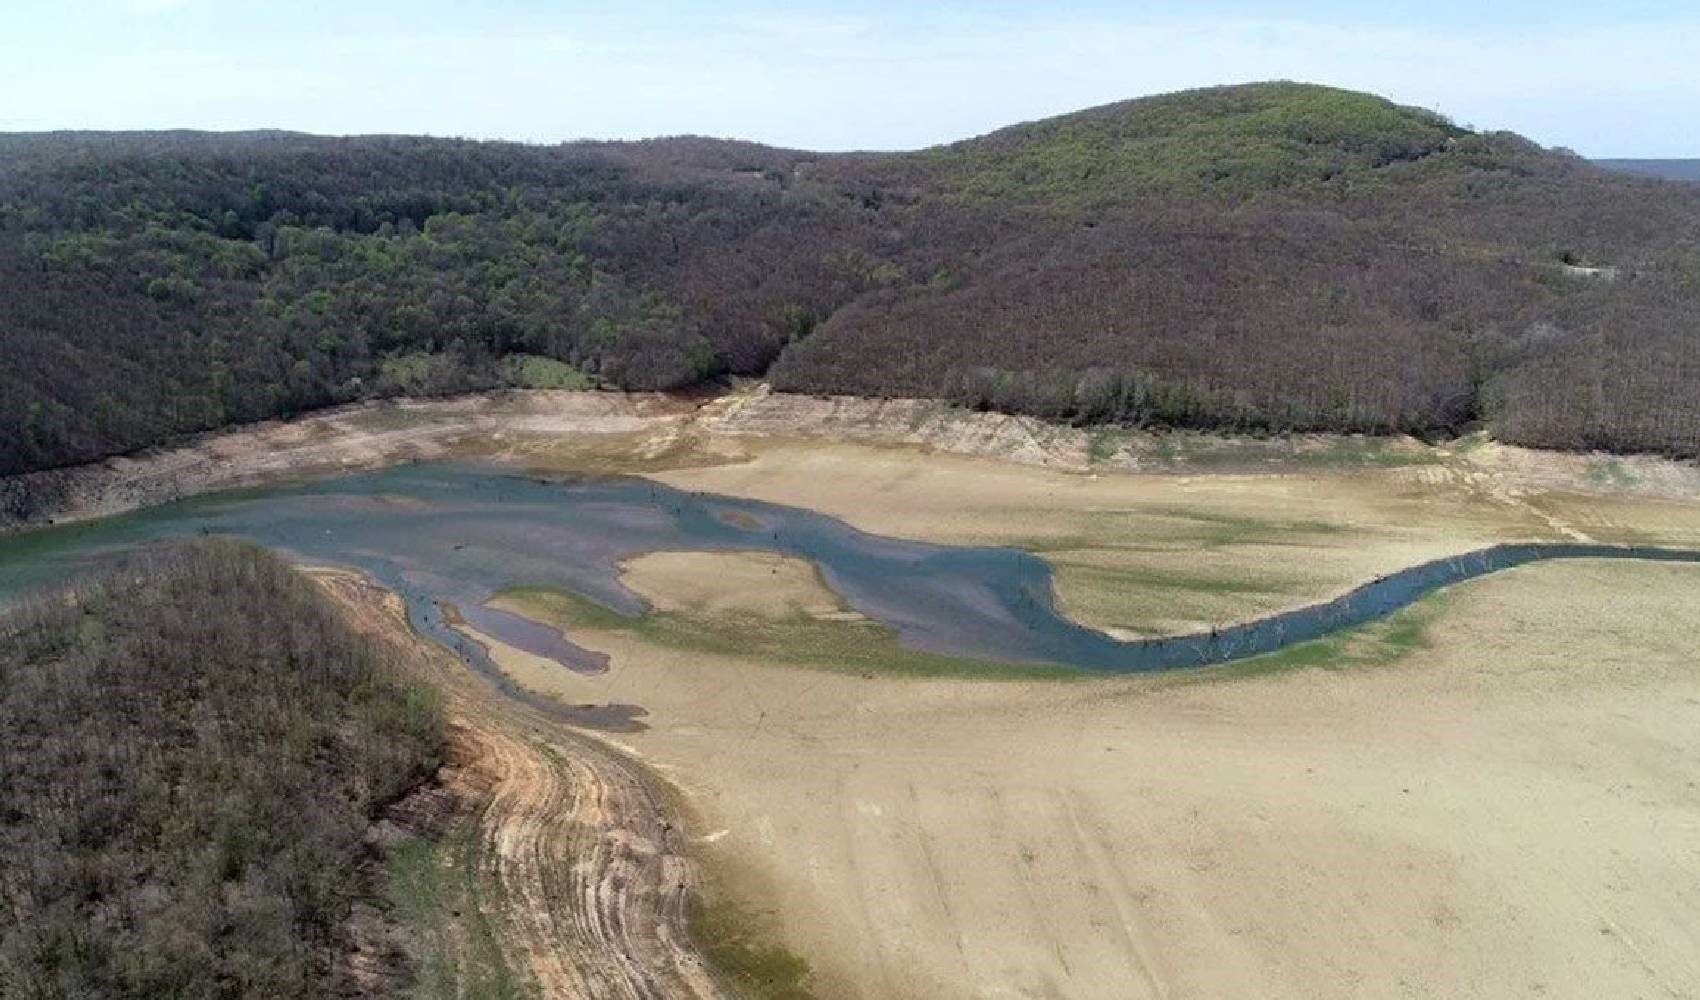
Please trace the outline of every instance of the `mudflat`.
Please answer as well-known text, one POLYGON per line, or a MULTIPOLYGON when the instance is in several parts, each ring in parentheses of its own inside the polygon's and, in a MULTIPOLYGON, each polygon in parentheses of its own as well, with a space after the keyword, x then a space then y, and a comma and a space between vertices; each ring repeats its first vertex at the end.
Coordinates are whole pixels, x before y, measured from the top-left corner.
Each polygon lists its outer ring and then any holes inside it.
POLYGON ((1423 646, 1379 665, 1053 683, 956 681, 845 674, 655 645, 617 633, 575 632, 577 640, 612 655, 610 673, 590 679, 497 646, 497 658, 523 686, 568 700, 644 704, 650 729, 619 742, 677 784, 704 815, 697 839, 730 889, 771 912, 777 934, 816 967, 820 995, 875 997, 1075 996, 1680 996, 1700 979, 1700 886, 1687 876, 1700 860, 1700 680, 1685 620, 1700 599, 1700 568, 1586 563, 1525 567, 1457 588, 1427 626, 1423 646))
MULTIPOLYGON (((588 627, 544 601, 514 597, 498 606, 567 624, 576 641, 610 655, 609 673, 587 679, 497 645, 496 658, 523 686, 571 701, 643 704, 649 729, 617 741, 678 785, 703 814, 697 841, 728 890, 770 913, 775 934, 813 963, 823 997, 1256 997, 1685 995, 1700 981, 1700 889, 1686 874, 1700 861, 1700 660, 1692 626, 1700 568, 1584 562, 1523 567, 1457 587, 1308 655, 1166 677, 1057 682, 960 680, 827 669, 772 642, 692 648, 673 631, 588 627)), ((1318 599, 1420 559, 1509 539, 1700 542, 1700 506, 1667 496, 1615 493, 1557 469, 1536 473, 1466 457, 1383 468, 1093 476, 922 450, 806 440, 746 440, 750 460, 656 473, 669 484, 815 508, 870 531, 937 541, 1022 544, 1056 565, 1062 606, 1089 623, 1138 633, 1236 620, 1318 599)), ((731 608, 701 595, 702 581, 733 570, 700 553, 670 591, 667 574, 632 574, 663 613, 716 634, 763 634, 757 609, 820 596, 785 580, 731 608)))
POLYGON ((953 544, 1014 546, 1040 555, 1053 567, 1059 609, 1087 624, 1124 636, 1195 631, 1314 603, 1401 568, 1505 541, 1538 541, 1700 546, 1700 481, 1689 466, 1663 462, 1627 481, 1649 487, 1645 494, 1604 486, 1581 458, 1488 447, 1460 454, 1435 448, 1410 454, 1408 464, 1363 466, 1348 459, 1319 467, 1274 453, 1255 466, 1224 471, 1169 469, 1129 474, 1061 469, 927 449, 814 439, 736 438, 745 459, 650 473, 674 487, 764 500, 828 513, 875 534, 953 544))
MULTIPOLYGON (((895 643, 889 631, 849 611, 808 562, 772 553, 658 551, 625 558, 619 580, 654 610, 630 621, 551 589, 512 589, 481 610, 521 614, 608 659, 606 672, 580 674, 479 631, 480 608, 455 619, 517 684, 588 719, 619 705, 642 724, 562 743, 639 762, 679 794, 674 827, 703 866, 706 892, 813 969, 811 990, 821 997, 1688 996, 1700 977, 1700 656, 1700 567, 1608 561, 1534 564, 1448 589, 1385 621, 1260 661, 1159 677, 1059 678, 1002 666, 955 671, 895 643)), ((1086 434, 1020 420, 750 394, 589 429, 507 430, 500 450, 465 427, 442 454, 493 456, 541 471, 640 472, 674 487, 804 507, 896 539, 1024 548, 1054 567, 1060 609, 1081 622, 1129 636, 1216 627, 1330 597, 1413 563, 1505 541, 1551 541, 1700 547, 1700 471, 1677 462, 1533 453, 1477 441, 1438 448, 1348 440, 1251 443, 1125 437, 1103 459, 1086 434)), ((524 403, 599 414, 608 403, 524 403)), ((289 460, 281 446, 254 469, 289 460)))

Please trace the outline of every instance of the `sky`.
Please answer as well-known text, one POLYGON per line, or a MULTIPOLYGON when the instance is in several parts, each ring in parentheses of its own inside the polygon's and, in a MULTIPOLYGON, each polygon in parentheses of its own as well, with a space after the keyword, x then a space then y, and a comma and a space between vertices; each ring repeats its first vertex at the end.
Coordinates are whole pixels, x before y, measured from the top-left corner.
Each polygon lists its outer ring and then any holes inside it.
POLYGON ((1382 0, 1082 2, 827 2, 608 0, 600 3, 488 0, 0 0, 0 130, 273 127, 334 134, 397 132, 535 141, 706 133, 816 150, 917 148, 976 135, 1007 124, 1131 97, 1220 83, 1289 78, 1369 90, 1479 128, 1508 129, 1591 156, 1700 157, 1700 5, 1693 0, 1382 0))

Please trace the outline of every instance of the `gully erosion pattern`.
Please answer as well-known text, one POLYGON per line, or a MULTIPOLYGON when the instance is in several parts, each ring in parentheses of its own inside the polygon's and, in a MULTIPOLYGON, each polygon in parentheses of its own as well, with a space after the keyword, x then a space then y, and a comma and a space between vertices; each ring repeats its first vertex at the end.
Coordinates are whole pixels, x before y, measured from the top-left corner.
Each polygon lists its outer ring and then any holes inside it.
MULTIPOLYGON (((1037 556, 1009 549, 951 547, 876 536, 812 511, 735 498, 686 492, 636 478, 538 479, 479 465, 419 464, 301 485, 211 495, 131 515, 0 538, 0 598, 67 576, 92 559, 157 539, 204 534, 236 535, 286 552, 303 561, 357 567, 403 596, 413 625, 494 677, 486 652, 451 626, 453 615, 506 643, 581 671, 601 671, 606 658, 575 645, 558 631, 484 605, 498 590, 521 583, 563 587, 622 615, 641 615, 645 604, 619 582, 619 561, 644 552, 662 550, 763 550, 811 560, 850 607, 892 628, 909 647, 952 656, 1113 672, 1150 671, 1210 665, 1271 652, 1385 616, 1444 586, 1526 563, 1553 558, 1625 558, 1700 563, 1700 551, 1586 544, 1504 544, 1411 567, 1365 584, 1334 600, 1203 634, 1125 641, 1071 622, 1055 611, 1049 566, 1037 556)), ((616 726, 620 720, 587 718, 585 722, 616 726)))

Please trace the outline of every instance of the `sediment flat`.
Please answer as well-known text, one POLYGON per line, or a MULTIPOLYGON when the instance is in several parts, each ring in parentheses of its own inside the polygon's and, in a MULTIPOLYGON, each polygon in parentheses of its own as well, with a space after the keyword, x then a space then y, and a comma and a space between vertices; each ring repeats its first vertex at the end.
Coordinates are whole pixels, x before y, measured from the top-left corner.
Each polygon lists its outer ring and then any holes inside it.
MULTIPOLYGON (((800 561, 753 553, 654 553, 627 561, 623 581, 655 609, 638 623, 587 622, 524 592, 496 600, 607 656, 607 670, 585 675, 475 635, 527 694, 582 711, 621 705, 643 724, 601 735, 552 721, 520 772, 560 774, 512 800, 514 817, 594 787, 572 769, 606 752, 632 793, 618 823, 761 918, 763 935, 812 964, 814 994, 825 997, 1034 997, 1681 996, 1700 980, 1700 694, 1699 567, 1591 560, 1525 566, 1461 585, 1395 616, 1289 658, 1161 677, 1058 681, 942 675, 908 668, 800 561)), ((894 404, 798 399, 755 392, 643 415, 641 426, 596 431, 504 430, 500 448, 469 439, 417 457, 490 454, 524 469, 640 473, 675 487, 811 508, 873 533, 936 543, 1019 546, 1052 565, 1063 612, 1126 638, 1209 628, 1323 600, 1403 566, 1508 541, 1700 547, 1700 470, 1664 460, 1536 453, 1473 440, 1442 446, 1329 439, 1253 442, 1125 437, 1096 450, 1087 432, 894 404), (856 422, 856 434, 834 437, 824 413, 856 422)), ((569 906, 515 938, 594 968, 608 928, 569 906)), ((679 897, 657 883, 640 964, 688 971, 694 960, 675 951, 679 897)), ((539 850, 576 850, 583 834, 556 830, 539 850)), ((521 728, 548 713, 516 702, 521 728)))
POLYGON ((1459 996, 1464 997, 1677 995, 1700 979, 1700 889, 1687 875, 1700 855, 1700 684, 1690 618, 1700 599, 1700 567, 1583 562, 1528 566, 1459 587, 1425 629, 1421 645, 1392 659, 1244 674, 1218 672, 1067 684, 866 677, 652 644, 620 633, 577 635, 613 659, 605 678, 572 677, 547 662, 497 649, 498 659, 522 685, 569 701, 630 701, 646 706, 647 731, 617 739, 698 804, 710 867, 773 912, 784 941, 815 964, 823 997, 1459 996))

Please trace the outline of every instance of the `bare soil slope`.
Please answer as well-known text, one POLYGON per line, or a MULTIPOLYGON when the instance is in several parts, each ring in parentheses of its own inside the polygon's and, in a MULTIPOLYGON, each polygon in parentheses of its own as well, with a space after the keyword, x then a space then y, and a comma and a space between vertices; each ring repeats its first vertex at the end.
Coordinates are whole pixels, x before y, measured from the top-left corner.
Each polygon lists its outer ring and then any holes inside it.
MULTIPOLYGON (((323 570, 317 577, 368 630, 407 648, 410 662, 424 665, 427 680, 445 691, 454 732, 454 759, 443 775, 444 784, 472 815, 477 843, 462 856, 471 864, 477 914, 455 914, 485 929, 527 993, 539 996, 653 1000, 723 995, 685 934, 686 902, 697 883, 697 868, 686 850, 681 808, 662 783, 636 762, 542 712, 501 696, 445 649, 417 638, 408 628, 398 600, 356 574, 323 570)), ((450 936, 451 947, 471 951, 477 944, 464 929, 450 936)))

